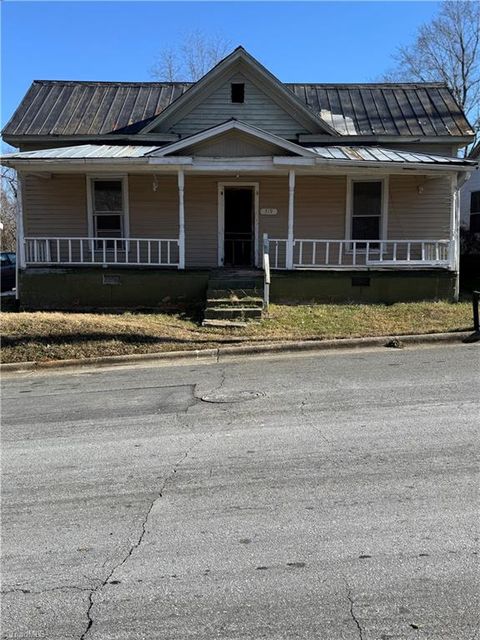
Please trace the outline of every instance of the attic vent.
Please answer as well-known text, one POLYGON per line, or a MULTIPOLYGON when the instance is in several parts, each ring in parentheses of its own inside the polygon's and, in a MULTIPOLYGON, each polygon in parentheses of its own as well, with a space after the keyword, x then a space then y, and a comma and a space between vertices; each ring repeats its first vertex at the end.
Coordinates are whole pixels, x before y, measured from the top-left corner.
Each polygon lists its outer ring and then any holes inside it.
POLYGON ((231 83, 231 103, 244 103, 245 91, 245 85, 242 83, 231 83))

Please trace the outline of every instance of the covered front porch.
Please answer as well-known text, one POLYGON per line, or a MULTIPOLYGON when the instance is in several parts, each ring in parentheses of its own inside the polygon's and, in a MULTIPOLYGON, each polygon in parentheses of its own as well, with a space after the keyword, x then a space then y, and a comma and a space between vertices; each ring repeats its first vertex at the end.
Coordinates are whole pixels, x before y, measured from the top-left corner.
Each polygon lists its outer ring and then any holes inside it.
POLYGON ((258 134, 243 125, 229 123, 229 137, 194 142, 195 136, 166 147, 89 145, 25 152, 12 155, 6 161, 19 172, 21 203, 18 225, 18 264, 21 271, 74 269, 79 272, 95 269, 154 271, 175 271, 185 274, 237 266, 261 271, 266 263, 279 274, 343 274, 349 294, 354 279, 350 272, 414 274, 435 272, 454 275, 458 273, 458 188, 468 168, 465 160, 409 151, 347 146, 305 148, 263 133, 262 140, 268 137, 270 147, 257 148, 258 134), (250 139, 232 137, 231 133, 249 133, 250 139), (244 156, 246 150, 263 155, 244 156))
POLYGON ((269 254, 271 268, 275 270, 341 270, 438 268, 456 271, 458 215, 455 176, 435 172, 383 173, 318 171, 314 173, 296 169, 250 172, 189 171, 182 169, 141 173, 137 170, 114 174, 110 172, 22 172, 23 215, 19 221, 19 268, 79 266, 98 267, 106 266, 179 269, 237 267, 262 268, 264 250, 269 254))

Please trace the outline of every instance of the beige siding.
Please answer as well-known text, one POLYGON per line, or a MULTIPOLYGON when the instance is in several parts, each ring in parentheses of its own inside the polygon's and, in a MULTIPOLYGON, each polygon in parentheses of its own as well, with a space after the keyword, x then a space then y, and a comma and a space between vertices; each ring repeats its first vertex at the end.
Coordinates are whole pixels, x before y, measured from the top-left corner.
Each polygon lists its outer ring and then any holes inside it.
POLYGON ((129 192, 130 236, 135 237, 164 238, 178 238, 178 192, 176 176, 157 176, 157 191, 153 190, 153 176, 129 175, 129 192))
POLYGON ((305 177, 299 176, 296 181, 295 206, 295 221, 294 234, 296 238, 337 239, 343 239, 345 234, 346 180, 345 176, 317 177, 305 177))
POLYGON ((53 174, 51 178, 42 178, 30 175, 25 176, 23 194, 24 224, 25 236, 47 236, 51 237, 80 236, 88 236, 86 196, 86 180, 84 175, 71 175, 53 174))
POLYGON ((282 148, 254 138, 251 136, 238 132, 233 133, 231 132, 219 136, 211 140, 187 148, 182 151, 181 155, 193 155, 201 157, 244 157, 259 156, 288 155, 288 152, 282 148))
POLYGON ((170 127, 169 131, 186 135, 190 135, 234 118, 287 138, 293 138, 299 133, 309 132, 261 89, 249 79, 240 74, 235 74, 215 90, 189 113, 170 127), (231 103, 231 82, 245 83, 245 102, 241 104, 231 103))
POLYGON ((288 176, 280 177, 266 177, 258 179, 259 185, 259 208, 272 208, 277 209, 277 215, 259 215, 259 234, 261 239, 266 232, 272 238, 286 238, 287 234, 288 220, 288 176))
POLYGON ((389 192, 388 237, 394 239, 449 239, 449 232, 451 209, 451 185, 449 177, 427 178, 420 176, 390 176, 389 192))
POLYGON ((205 176, 191 177, 186 175, 185 182, 185 224, 186 246, 186 267, 216 267, 218 260, 217 248, 218 226, 218 178, 205 176))
MULTIPOLYGON (((388 239, 440 239, 449 237, 451 202, 450 178, 446 177, 430 178, 418 175, 390 176, 389 184, 388 239)), ((25 236, 63 237, 88 236, 85 175, 55 175, 50 179, 27 176, 24 185, 25 236)), ((346 176, 297 176, 295 195, 295 217, 294 234, 296 238, 341 239, 345 237, 346 176)), ((213 267, 217 266, 218 214, 218 182, 236 182, 232 176, 187 176, 185 182, 186 267, 213 267)), ((130 233, 132 237, 173 238, 178 237, 178 192, 176 176, 158 176, 158 189, 153 191, 153 177, 145 175, 129 175, 130 233)), ((242 175, 238 182, 259 183, 259 207, 277 209, 276 216, 259 215, 259 243, 264 232, 272 238, 286 238, 288 213, 288 176, 252 176, 242 175)))

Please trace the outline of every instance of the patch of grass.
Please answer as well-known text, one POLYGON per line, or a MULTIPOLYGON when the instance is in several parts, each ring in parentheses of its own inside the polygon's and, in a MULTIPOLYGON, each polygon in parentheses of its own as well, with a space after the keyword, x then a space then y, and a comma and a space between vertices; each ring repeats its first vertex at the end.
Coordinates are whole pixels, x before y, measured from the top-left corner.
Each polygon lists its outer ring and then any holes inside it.
POLYGON ((268 318, 259 323, 236 329, 204 328, 199 325, 196 313, 133 313, 111 314, 40 312, 0 313, 2 332, 2 362, 13 362, 77 358, 206 348, 235 343, 270 342, 281 340, 301 340, 429 333, 468 330, 472 329, 471 305, 467 302, 455 304, 444 302, 421 302, 390 305, 323 304, 305 305, 271 305, 268 318))

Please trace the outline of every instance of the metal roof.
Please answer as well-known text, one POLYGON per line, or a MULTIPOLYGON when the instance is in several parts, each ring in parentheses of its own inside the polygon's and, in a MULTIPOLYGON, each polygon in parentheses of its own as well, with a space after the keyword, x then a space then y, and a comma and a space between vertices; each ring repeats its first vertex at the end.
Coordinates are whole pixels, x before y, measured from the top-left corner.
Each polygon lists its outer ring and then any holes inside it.
POLYGON ((442 83, 405 83, 383 84, 295 84, 287 85, 315 111, 342 135, 369 135, 460 136, 474 134, 471 127, 447 86, 442 83))
POLYGON ((44 159, 49 160, 56 159, 60 160, 65 159, 98 159, 141 158, 153 151, 157 150, 160 146, 132 145, 105 145, 86 144, 80 145, 14 153, 3 156, 6 159, 29 159, 36 160, 44 159))
POLYGON ((466 162, 464 158, 450 157, 433 154, 399 150, 395 150, 371 146, 367 147, 355 146, 329 146, 325 147, 308 147, 320 157, 327 160, 340 160, 374 162, 429 164, 441 164, 460 165, 471 164, 471 162, 466 162))
MULTIPOLYGON (((475 164, 474 161, 461 158, 453 158, 432 154, 393 150, 379 147, 347 146, 328 146, 326 147, 309 147, 319 158, 340 165, 345 161, 363 163, 388 163, 446 165, 462 166, 475 164)), ((151 153, 159 148, 158 146, 134 145, 98 145, 89 144, 75 146, 22 152, 5 155, 1 160, 65 160, 120 159, 132 159, 145 158, 147 164, 151 153)), ((160 158, 156 157, 157 163, 160 158)))
MULTIPOLYGON (((166 83, 152 82, 144 83, 35 80, 3 131, 3 136, 49 135, 62 136, 116 133, 133 134, 138 132, 187 90, 193 84, 185 82, 166 83)), ((291 90, 317 114, 340 133, 344 135, 361 135, 472 136, 472 129, 448 88, 442 83, 364 84, 289 84, 284 85, 291 90)))
POLYGON ((95 135, 121 131, 127 133, 135 133, 162 111, 187 89, 191 83, 137 83, 54 81, 37 80, 33 82, 22 101, 3 131, 3 135, 95 135))

